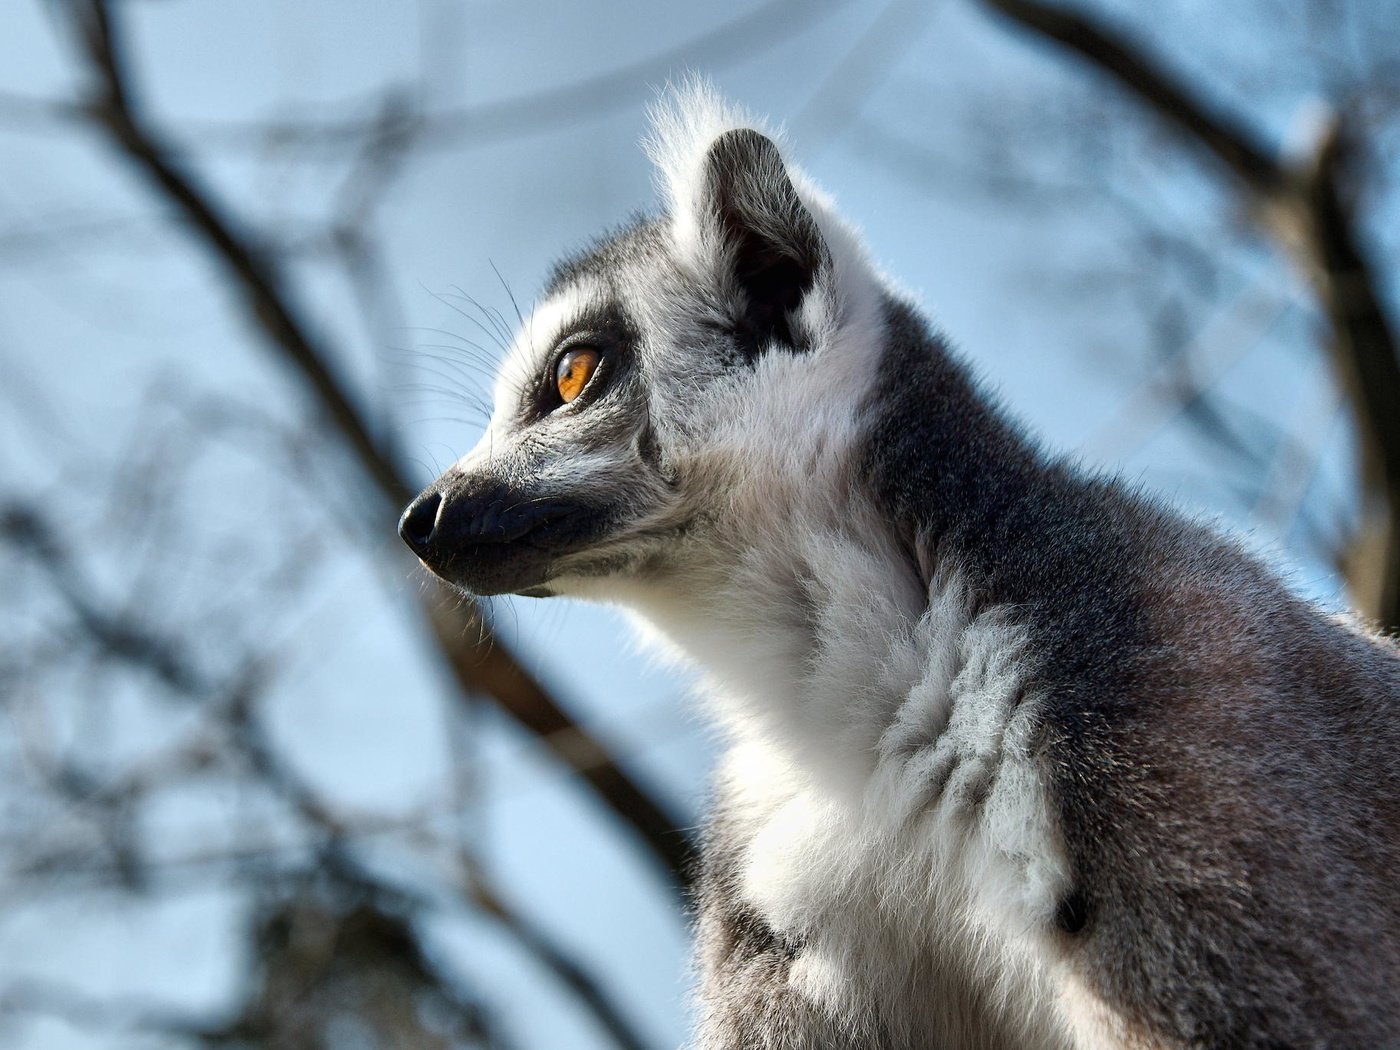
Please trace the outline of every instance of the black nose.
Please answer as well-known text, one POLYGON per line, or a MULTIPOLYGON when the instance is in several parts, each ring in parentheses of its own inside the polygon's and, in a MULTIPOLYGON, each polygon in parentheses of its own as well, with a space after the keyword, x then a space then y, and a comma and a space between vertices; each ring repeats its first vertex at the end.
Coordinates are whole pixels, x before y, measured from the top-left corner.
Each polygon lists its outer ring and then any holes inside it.
POLYGON ((424 554, 432 541, 443 499, 440 491, 430 490, 423 493, 411 503, 400 518, 398 529, 400 537, 417 553, 424 554))

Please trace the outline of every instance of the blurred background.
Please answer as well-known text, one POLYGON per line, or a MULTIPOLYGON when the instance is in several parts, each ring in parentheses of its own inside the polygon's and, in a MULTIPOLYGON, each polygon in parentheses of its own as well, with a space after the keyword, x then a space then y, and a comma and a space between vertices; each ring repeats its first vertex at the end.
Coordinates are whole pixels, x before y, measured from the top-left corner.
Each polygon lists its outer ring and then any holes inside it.
POLYGON ((637 3, 314 0, 6 0, 0 12, 0 1044, 22 1050, 112 1047, 658 1049, 680 1045, 687 1027, 686 878, 714 746, 677 669, 651 667, 612 610, 522 599, 474 607, 440 595, 393 535, 405 498, 473 444, 482 425, 493 363, 554 258, 656 200, 640 148, 647 104, 668 80, 699 71, 742 105, 786 127, 794 154, 866 232, 874 256, 932 315, 1002 399, 1047 441, 1247 534, 1310 597, 1400 625, 1400 386, 1393 321, 1400 302, 1400 7, 1394 0, 1177 0, 1149 5, 1106 0, 733 0, 637 3))

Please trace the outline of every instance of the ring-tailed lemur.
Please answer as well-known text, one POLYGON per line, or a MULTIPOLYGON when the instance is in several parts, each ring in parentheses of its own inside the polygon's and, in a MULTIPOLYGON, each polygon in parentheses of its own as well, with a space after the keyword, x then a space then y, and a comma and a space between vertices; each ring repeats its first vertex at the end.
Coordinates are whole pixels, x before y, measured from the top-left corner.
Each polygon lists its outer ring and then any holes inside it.
POLYGON ((786 164, 773 139, 698 87, 663 105, 651 145, 668 201, 662 217, 633 224, 560 266, 501 369, 489 433, 407 508, 399 530, 429 568, 472 593, 567 594, 622 603, 708 673, 708 700, 728 738, 699 892, 701 1050, 912 1050, 930 1047, 1375 1047, 1400 1045, 1400 652, 1299 599, 1237 543, 1125 487, 1042 451, 985 395, 916 311, 884 281, 827 197, 786 164))

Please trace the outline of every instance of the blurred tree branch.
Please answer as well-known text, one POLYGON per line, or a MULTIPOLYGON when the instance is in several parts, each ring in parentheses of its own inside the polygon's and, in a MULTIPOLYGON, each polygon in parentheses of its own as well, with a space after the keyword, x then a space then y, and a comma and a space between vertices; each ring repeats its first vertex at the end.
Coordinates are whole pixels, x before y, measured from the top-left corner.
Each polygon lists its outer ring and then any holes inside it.
MULTIPOLYGON (((275 259, 261 251, 233 214, 178 158, 181 154, 143 119, 128 71, 120 23, 104 0, 76 0, 61 7, 80 46, 91 91, 85 110, 150 186, 187 218, 189 228, 229 274, 243 298, 243 307, 268 346, 295 368, 334 427, 344 448, 382 498, 372 512, 376 531, 389 532, 389 511, 404 506, 413 493, 407 470, 386 435, 376 437, 328 352, 296 309, 275 259)), ((633 828, 681 886, 692 876, 694 845, 680 822, 613 760, 603 745, 581 727, 492 633, 476 606, 434 586, 422 593, 421 603, 441 652, 464 694, 485 694, 579 773, 616 815, 633 828)))
MULTIPOLYGON (((45 514, 35 506, 13 501, 0 507, 0 541, 40 565, 80 631, 107 657, 140 668, 179 698, 213 707, 235 755, 254 777, 282 799, 319 840, 313 851, 319 860, 314 871, 340 889, 365 898, 345 916, 336 917, 317 906, 318 921, 333 928, 335 938, 356 937, 396 949, 387 955, 365 954, 370 969, 385 967, 428 987, 458 1014, 462 1029, 483 1038, 488 1029, 481 1009, 429 968, 409 927, 381 902, 397 902, 400 911, 424 912, 430 903, 384 881, 355 859, 351 846, 356 827, 324 803, 296 769, 285 760, 267 734, 254 704, 263 686, 258 659, 243 660, 232 681, 221 681, 202 670, 177 638, 158 635, 135 618, 105 605, 45 514)), ((539 925, 510 905, 492 884, 478 860, 459 842, 454 852, 468 903, 495 922, 581 1003, 620 1050, 647 1050, 647 1044, 627 1019, 604 984, 539 925)), ((319 994, 333 963, 328 956, 290 982, 288 973, 264 980, 259 996, 245 1005, 245 1013, 227 1026, 204 1026, 158 1018, 158 1013, 108 1009, 80 997, 65 997, 47 988, 29 1003, 34 1010, 65 1013, 85 1022, 117 1017, 125 1026, 197 1035, 212 1046, 253 1038, 270 1047, 306 1045, 287 1033, 288 996, 319 994)), ((147 866, 128 840, 110 849, 125 884, 138 885, 147 866)), ((74 794, 98 803, 127 801, 130 779, 119 790, 104 789, 73 772, 66 779, 80 781, 74 794)), ((22 987, 0 995, 0 1013, 19 1010, 26 1004, 22 987)), ((366 981, 348 970, 343 944, 335 955, 335 981, 366 981)), ((275 955, 262 961, 268 975, 288 961, 275 955)), ((198 755, 198 766, 209 764, 209 756, 198 755)))
POLYGON ((1341 385, 1347 391, 1359 438, 1363 518, 1361 531, 1346 562, 1348 582, 1357 605, 1389 630, 1400 630, 1400 360, 1393 326, 1382 303, 1380 278, 1364 251, 1347 184, 1348 129, 1335 114, 1301 160, 1293 161, 1262 141, 1244 120, 1223 111, 1128 37, 1088 15, 1037 0, 981 0, 1018 25, 1073 52, 1212 156, 1231 175, 1250 206, 1248 211, 1308 278, 1332 329, 1329 351, 1341 385))
POLYGON ((0 1018, 40 1015, 56 1017, 78 1027, 106 1030, 119 1030, 150 1035, 177 1036, 193 1040, 204 1040, 210 1031, 200 1019, 144 1004, 117 1002, 93 998, 75 989, 47 982, 29 980, 12 983, 0 990, 0 1018))
MULTIPOLYGON (((415 115, 419 145, 426 149, 452 149, 505 142, 538 131, 613 112, 637 102, 638 85, 663 81, 677 69, 706 68, 717 69, 742 62, 786 39, 842 6, 847 0, 769 0, 742 15, 652 56, 557 86, 489 102, 415 115)), ((293 147, 336 154, 376 133, 377 117, 296 118, 247 122, 187 122, 180 125, 197 141, 210 148, 293 147)), ((67 122, 84 122, 90 115, 84 106, 69 101, 0 92, 0 117, 18 129, 48 131, 67 122)), ((92 0, 69 0, 86 4, 92 0)))

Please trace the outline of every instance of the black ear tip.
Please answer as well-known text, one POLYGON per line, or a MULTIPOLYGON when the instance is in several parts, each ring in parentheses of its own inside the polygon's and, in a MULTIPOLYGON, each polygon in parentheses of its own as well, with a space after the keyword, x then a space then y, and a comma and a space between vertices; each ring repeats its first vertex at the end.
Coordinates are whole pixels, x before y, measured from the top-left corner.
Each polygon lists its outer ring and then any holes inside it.
POLYGON ((783 166, 781 154, 774 142, 756 129, 744 127, 727 130, 716 137, 709 150, 709 157, 712 165, 733 169, 763 165, 776 165, 780 170, 783 166))
POLYGON ((776 150, 776 144, 769 138, 754 128, 746 127, 740 127, 727 130, 718 135, 715 141, 716 148, 721 146, 731 149, 739 149, 759 151, 776 150))

